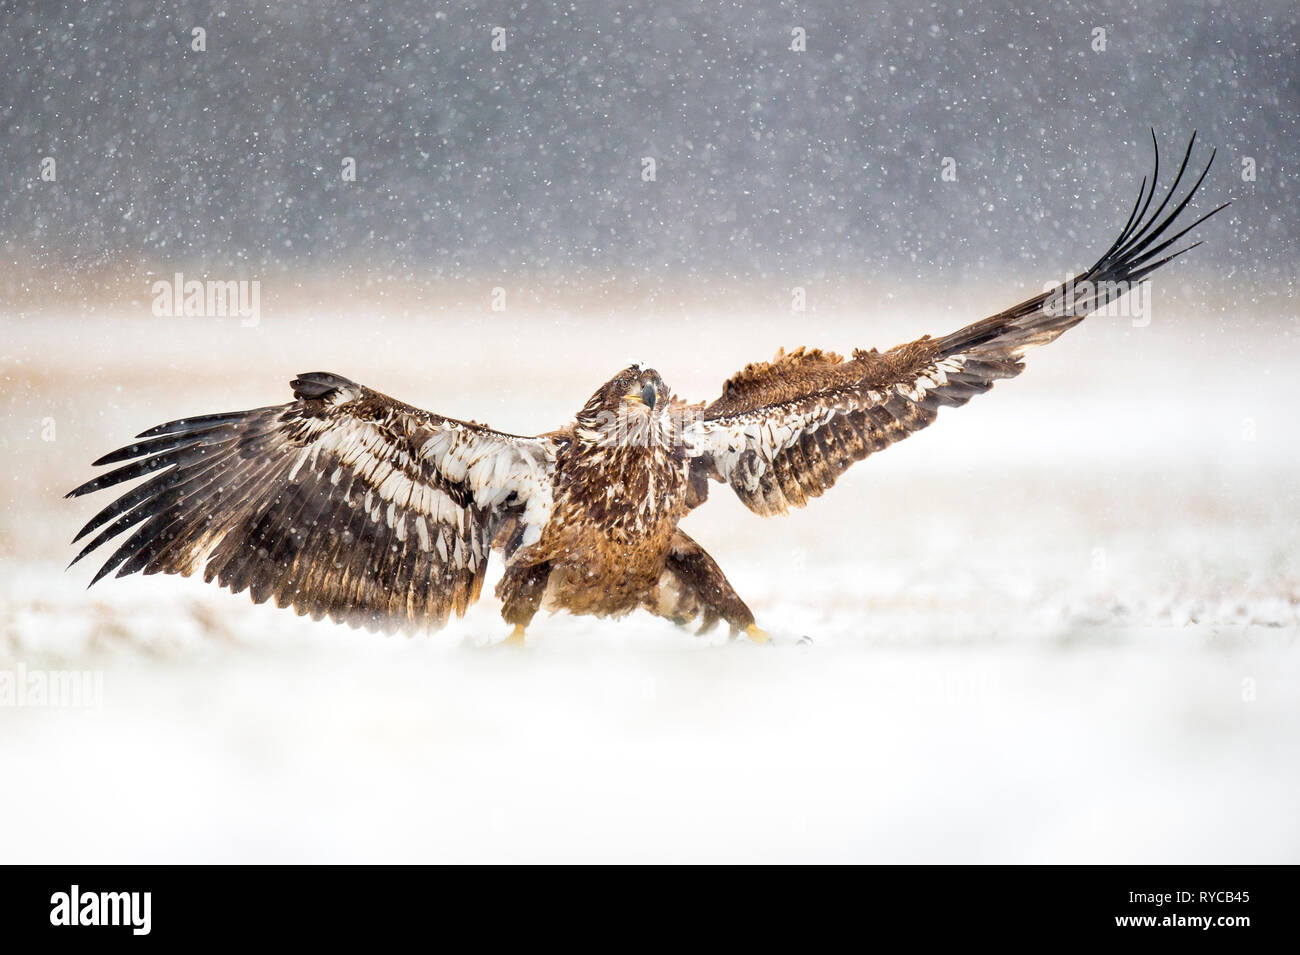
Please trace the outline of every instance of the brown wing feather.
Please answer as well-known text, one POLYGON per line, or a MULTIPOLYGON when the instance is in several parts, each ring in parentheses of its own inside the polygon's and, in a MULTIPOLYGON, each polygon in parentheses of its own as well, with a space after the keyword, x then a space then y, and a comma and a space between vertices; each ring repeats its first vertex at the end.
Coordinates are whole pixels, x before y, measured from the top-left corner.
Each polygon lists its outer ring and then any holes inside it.
POLYGON ((942 406, 957 406, 990 389, 996 380, 1020 374, 1025 349, 1050 342, 1182 252, 1162 255, 1182 235, 1228 204, 1221 205, 1169 238, 1163 238, 1203 181, 1214 155, 1187 194, 1165 218, 1160 218, 1183 178, 1195 139, 1193 134, 1178 174, 1159 206, 1148 216, 1159 172, 1158 155, 1149 193, 1145 178, 1125 228, 1100 260, 1079 278, 936 340, 927 336, 885 352, 856 350, 850 359, 819 350, 781 351, 772 362, 752 364, 726 382, 721 394, 692 426, 690 445, 696 457, 694 472, 730 484, 744 503, 759 514, 781 513, 822 494, 855 462, 932 424, 942 406))
POLYGON ((444 624, 450 613, 462 614, 479 596, 494 533, 507 519, 520 528, 521 540, 535 539, 549 515, 553 448, 548 440, 512 436, 424 412, 329 373, 311 373, 294 380, 295 402, 251 411, 179 420, 145 431, 138 442, 102 458, 95 464, 133 462, 77 487, 73 497, 148 476, 88 521, 76 539, 99 530, 73 563, 124 531, 135 528, 94 577, 93 583, 109 573, 202 573, 205 580, 299 612, 382 629, 426 629, 444 624))
POLYGON ((988 389, 997 378, 1015 376, 1023 366, 1015 357, 996 348, 968 353, 945 353, 942 341, 927 337, 884 353, 859 351, 848 361, 823 352, 780 353, 773 362, 751 366, 730 381, 721 398, 705 409, 697 430, 704 436, 695 468, 730 484, 744 503, 760 514, 782 513, 824 493, 854 463, 934 422, 939 406, 964 404, 969 398, 988 389))

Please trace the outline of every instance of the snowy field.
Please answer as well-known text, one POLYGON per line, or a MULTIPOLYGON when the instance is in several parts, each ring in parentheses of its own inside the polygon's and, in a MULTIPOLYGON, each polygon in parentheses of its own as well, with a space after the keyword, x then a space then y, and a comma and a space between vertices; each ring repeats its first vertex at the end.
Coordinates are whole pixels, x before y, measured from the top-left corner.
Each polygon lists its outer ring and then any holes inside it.
POLYGON ((682 297, 549 306, 524 293, 503 317, 473 304, 428 305, 419 295, 313 308, 266 290, 257 328, 217 319, 153 319, 146 305, 3 317, 4 499, 0 520, 0 670, 101 672, 102 697, 94 707, 0 706, 0 862, 531 861, 1300 862, 1300 572, 1294 370, 1300 361, 1294 301, 1282 296, 1230 307, 1173 284, 1157 287, 1151 326, 1100 317, 1030 356, 1028 372, 855 469, 824 498, 791 517, 760 520, 721 487, 683 526, 715 556, 775 642, 764 647, 694 636, 658 619, 537 618, 524 651, 491 646, 507 633, 490 590, 465 619, 428 638, 390 638, 300 618, 185 579, 108 579, 87 592, 95 558, 65 572, 72 534, 109 496, 63 501, 96 457, 164 419, 287 401, 287 380, 300 370, 333 370, 419 406, 525 433, 562 425, 604 379, 634 359, 656 367, 684 397, 713 398, 726 375, 784 345, 883 346, 960 326, 1038 289, 992 283, 960 306, 862 288, 812 296, 813 310, 790 317, 782 289, 729 304, 682 297))

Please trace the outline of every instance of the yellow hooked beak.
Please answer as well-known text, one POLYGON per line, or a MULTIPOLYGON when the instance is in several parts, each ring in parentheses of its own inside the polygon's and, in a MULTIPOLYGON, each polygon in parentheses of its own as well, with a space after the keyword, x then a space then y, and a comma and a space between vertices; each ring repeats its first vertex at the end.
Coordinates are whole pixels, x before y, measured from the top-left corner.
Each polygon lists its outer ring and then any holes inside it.
POLYGON ((653 384, 646 382, 641 387, 630 392, 624 397, 631 402, 643 404, 653 410, 657 400, 657 392, 653 384))

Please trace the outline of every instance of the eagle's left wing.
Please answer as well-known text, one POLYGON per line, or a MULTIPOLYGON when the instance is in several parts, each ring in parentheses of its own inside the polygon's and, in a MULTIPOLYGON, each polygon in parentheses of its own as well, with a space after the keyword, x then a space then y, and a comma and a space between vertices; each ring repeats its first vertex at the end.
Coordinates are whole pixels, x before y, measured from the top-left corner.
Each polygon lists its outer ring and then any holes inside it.
POLYGON ((1154 213, 1148 214, 1159 174, 1158 153, 1149 193, 1146 178, 1124 229, 1100 260, 1083 275, 1003 312, 937 339, 927 336, 885 352, 856 350, 850 360, 819 350, 779 353, 771 363, 752 364, 726 382, 721 396, 684 427, 685 445, 694 456, 695 504, 707 493, 707 477, 730 485, 745 504, 759 514, 781 513, 823 493, 855 462, 933 423, 941 406, 957 406, 990 389, 996 380, 1020 374, 1025 349, 1049 342, 1140 282, 1150 273, 1181 253, 1164 254, 1175 240, 1225 206, 1219 206, 1169 238, 1162 238, 1197 190, 1209 169, 1209 162, 1187 195, 1162 219, 1187 166, 1195 139, 1193 135, 1177 177, 1154 213))
POLYGON ((147 430, 136 443, 98 459, 97 465, 131 461, 74 489, 70 498, 147 477, 91 518, 76 538, 99 531, 72 563, 123 531, 133 531, 97 573, 92 583, 109 573, 197 573, 237 593, 247 589, 257 604, 269 599, 302 613, 380 629, 428 630, 444 623, 452 611, 460 615, 479 595, 494 537, 506 524, 514 529, 508 549, 535 542, 550 516, 555 447, 553 438, 510 436, 481 425, 445 418, 401 403, 341 377, 319 372, 303 374, 292 382, 295 400, 279 406, 178 420, 147 430))

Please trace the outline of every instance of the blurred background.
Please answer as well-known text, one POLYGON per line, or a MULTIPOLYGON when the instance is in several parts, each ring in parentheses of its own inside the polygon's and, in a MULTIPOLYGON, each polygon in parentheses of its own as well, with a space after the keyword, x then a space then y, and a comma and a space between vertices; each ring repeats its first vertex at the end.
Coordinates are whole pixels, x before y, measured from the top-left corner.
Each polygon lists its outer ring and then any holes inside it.
POLYGON ((64 280, 127 261, 258 276, 353 269, 395 278, 533 275, 588 284, 631 275, 654 288, 690 277, 706 280, 879 275, 922 282, 1061 266, 1061 255, 1089 256, 1116 229, 1149 162, 1148 127, 1156 127, 1172 161, 1193 129, 1220 152, 1219 174, 1249 206, 1199 257, 1200 265, 1248 269, 1257 281, 1289 281, 1300 216, 1290 192, 1300 128, 1296 9, 1293 3, 1056 3, 1036 13, 1023 4, 704 4, 696 2, 438 5, 416 0, 382 2, 162 3, 131 1, 98 5, 7 2, 0 52, 6 75, 0 227, 15 256, 64 280), (47 155, 58 162, 57 186, 39 180, 36 164, 47 155), (942 158, 955 160, 956 182, 940 181, 942 158), (1247 187, 1236 173, 1252 158, 1256 177, 1247 187), (355 182, 340 176, 344 156, 356 160, 355 182), (646 157, 656 159, 655 182, 641 180, 646 157))
POLYGON ((1300 692, 1296 403, 1300 14, 1292 3, 974 5, 701 4, 487 3, 1 4, 0 393, 7 478, 0 487, 0 794, 0 860, 16 862, 630 860, 1297 862, 1300 692), (764 522, 719 487, 685 526, 717 559, 776 643, 764 649, 691 635, 657 619, 538 618, 523 654, 491 648, 507 632, 490 589, 465 619, 426 639, 389 638, 305 620, 185 579, 109 579, 86 591, 96 558, 65 572, 72 535, 108 498, 63 500, 99 456, 164 419, 283 402, 295 372, 328 368, 413 404, 524 434, 561 426, 615 370, 642 360, 691 401, 714 398, 727 375, 783 346, 882 347, 977 320, 1088 266, 1119 231, 1149 165, 1154 126, 1166 183, 1193 128, 1199 131, 1194 167, 1219 150, 1193 211, 1235 202, 1196 233, 1206 243, 1154 278, 1148 313, 1095 317, 1029 359, 1026 373, 855 470, 808 510, 764 522), (193 279, 258 282, 257 318, 155 315, 154 282, 193 279), (98 673, 103 692, 87 706, 5 702, 5 679, 32 673, 98 673))

